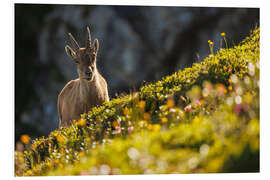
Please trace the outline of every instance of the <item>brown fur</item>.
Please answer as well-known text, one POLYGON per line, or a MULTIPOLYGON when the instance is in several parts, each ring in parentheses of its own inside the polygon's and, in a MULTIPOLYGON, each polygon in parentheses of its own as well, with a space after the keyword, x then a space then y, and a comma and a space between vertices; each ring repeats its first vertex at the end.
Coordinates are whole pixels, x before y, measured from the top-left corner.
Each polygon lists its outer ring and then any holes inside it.
MULTIPOLYGON (((67 127, 71 125, 73 120, 77 120, 80 119, 80 114, 87 113, 91 108, 95 106, 100 105, 105 101, 109 101, 107 86, 105 79, 101 76, 96 67, 96 56, 98 48, 98 43, 95 39, 94 45, 88 48, 78 48, 75 53, 69 46, 66 46, 66 50, 68 55, 77 63, 77 70, 79 75, 79 79, 72 80, 67 83, 60 93, 58 97, 58 105, 59 123, 59 127, 67 127)), ((90 37, 90 31, 88 32, 90 37)))

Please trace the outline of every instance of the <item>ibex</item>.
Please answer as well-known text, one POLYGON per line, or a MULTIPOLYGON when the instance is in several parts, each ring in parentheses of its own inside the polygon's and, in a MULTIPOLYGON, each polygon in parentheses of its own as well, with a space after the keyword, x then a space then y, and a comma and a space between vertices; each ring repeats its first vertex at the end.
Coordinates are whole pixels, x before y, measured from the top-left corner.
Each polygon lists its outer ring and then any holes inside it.
POLYGON ((73 121, 80 119, 80 114, 88 112, 91 108, 95 106, 100 105, 105 101, 109 101, 108 91, 107 88, 107 84, 105 80, 98 71, 96 65, 96 59, 99 47, 99 43, 96 38, 92 44, 91 37, 89 27, 87 27, 87 38, 85 48, 80 48, 78 44, 70 32, 69 34, 70 40, 75 50, 73 50, 70 46, 66 45, 65 50, 68 56, 70 56, 77 65, 77 72, 80 78, 73 80, 69 81, 65 86, 60 93, 58 97, 58 107, 59 123, 59 127, 67 127, 71 125, 73 121))

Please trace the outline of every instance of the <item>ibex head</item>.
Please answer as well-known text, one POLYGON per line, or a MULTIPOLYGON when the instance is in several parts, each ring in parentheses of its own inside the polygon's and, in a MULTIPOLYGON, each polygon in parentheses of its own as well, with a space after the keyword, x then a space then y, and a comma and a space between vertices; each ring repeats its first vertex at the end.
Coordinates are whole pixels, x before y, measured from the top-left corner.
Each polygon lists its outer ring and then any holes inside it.
POLYGON ((67 55, 71 57, 77 65, 77 71, 81 79, 85 79, 89 81, 92 81, 96 72, 96 58, 99 46, 99 44, 97 39, 94 40, 93 45, 91 42, 91 37, 89 27, 87 27, 87 38, 85 48, 80 48, 78 44, 70 32, 69 35, 72 44, 75 50, 73 50, 70 46, 66 45, 65 48, 67 55))

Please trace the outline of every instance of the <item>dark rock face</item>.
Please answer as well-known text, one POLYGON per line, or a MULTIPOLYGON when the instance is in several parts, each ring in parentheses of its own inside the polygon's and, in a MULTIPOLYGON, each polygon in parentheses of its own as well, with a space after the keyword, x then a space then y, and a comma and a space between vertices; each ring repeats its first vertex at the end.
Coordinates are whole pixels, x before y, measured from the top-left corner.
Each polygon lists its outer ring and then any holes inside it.
POLYGON ((61 5, 30 5, 15 5, 15 18, 16 30, 15 34, 16 42, 15 50, 16 82, 16 138, 22 133, 37 135, 45 135, 58 126, 57 107, 57 97, 60 91, 69 80, 77 78, 76 66, 66 54, 64 48, 66 44, 70 44, 67 32, 71 32, 81 46, 85 46, 86 36, 86 26, 90 27, 92 39, 98 38, 100 43, 99 52, 97 58, 97 65, 100 72, 108 83, 110 97, 114 97, 115 93, 127 92, 134 87, 138 88, 142 84, 143 80, 152 82, 189 65, 196 61, 200 61, 209 54, 208 40, 210 39, 215 42, 215 48, 220 49, 220 32, 226 32, 231 46, 239 43, 257 24, 259 27, 259 9, 249 8, 207 8, 155 7, 123 6, 83 6, 61 5), (25 95, 21 91, 25 85, 31 86, 34 96, 28 95, 27 100, 21 98, 25 95), (33 55, 24 56, 21 51, 22 41, 31 41, 35 41, 33 47, 28 48, 31 44, 24 44, 25 52, 33 55), (35 66, 27 72, 20 70, 26 65, 35 61, 35 66), (28 132, 22 132, 20 125, 35 128, 36 132, 32 133, 30 128, 28 132), (27 21, 31 28, 28 32, 22 21, 27 21), (26 72, 25 84, 18 83, 26 72), (29 58, 29 62, 21 63, 25 58, 29 58), (34 21, 37 14, 39 18, 34 21))

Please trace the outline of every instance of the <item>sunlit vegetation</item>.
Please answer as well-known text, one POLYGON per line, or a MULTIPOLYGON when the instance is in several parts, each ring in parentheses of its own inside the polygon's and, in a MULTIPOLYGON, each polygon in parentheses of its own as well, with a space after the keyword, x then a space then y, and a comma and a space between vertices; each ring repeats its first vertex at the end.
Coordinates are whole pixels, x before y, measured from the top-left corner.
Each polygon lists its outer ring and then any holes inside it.
MULTIPOLYGON (((221 48, 216 55, 212 53, 200 63, 195 63, 190 67, 163 78, 159 81, 142 86, 138 92, 133 92, 125 96, 116 98, 81 115, 81 119, 77 121, 69 128, 64 128, 51 132, 47 138, 43 137, 31 141, 29 136, 25 135, 21 139, 25 149, 15 151, 15 170, 16 176, 54 175, 86 175, 109 174, 140 174, 173 173, 198 173, 221 172, 259 172, 259 76, 260 42, 259 29, 255 29, 251 34, 238 45, 232 48, 221 48)), ((221 39, 226 41, 226 33, 220 33, 221 39)), ((210 49, 215 45, 212 41, 208 41, 210 49)))

